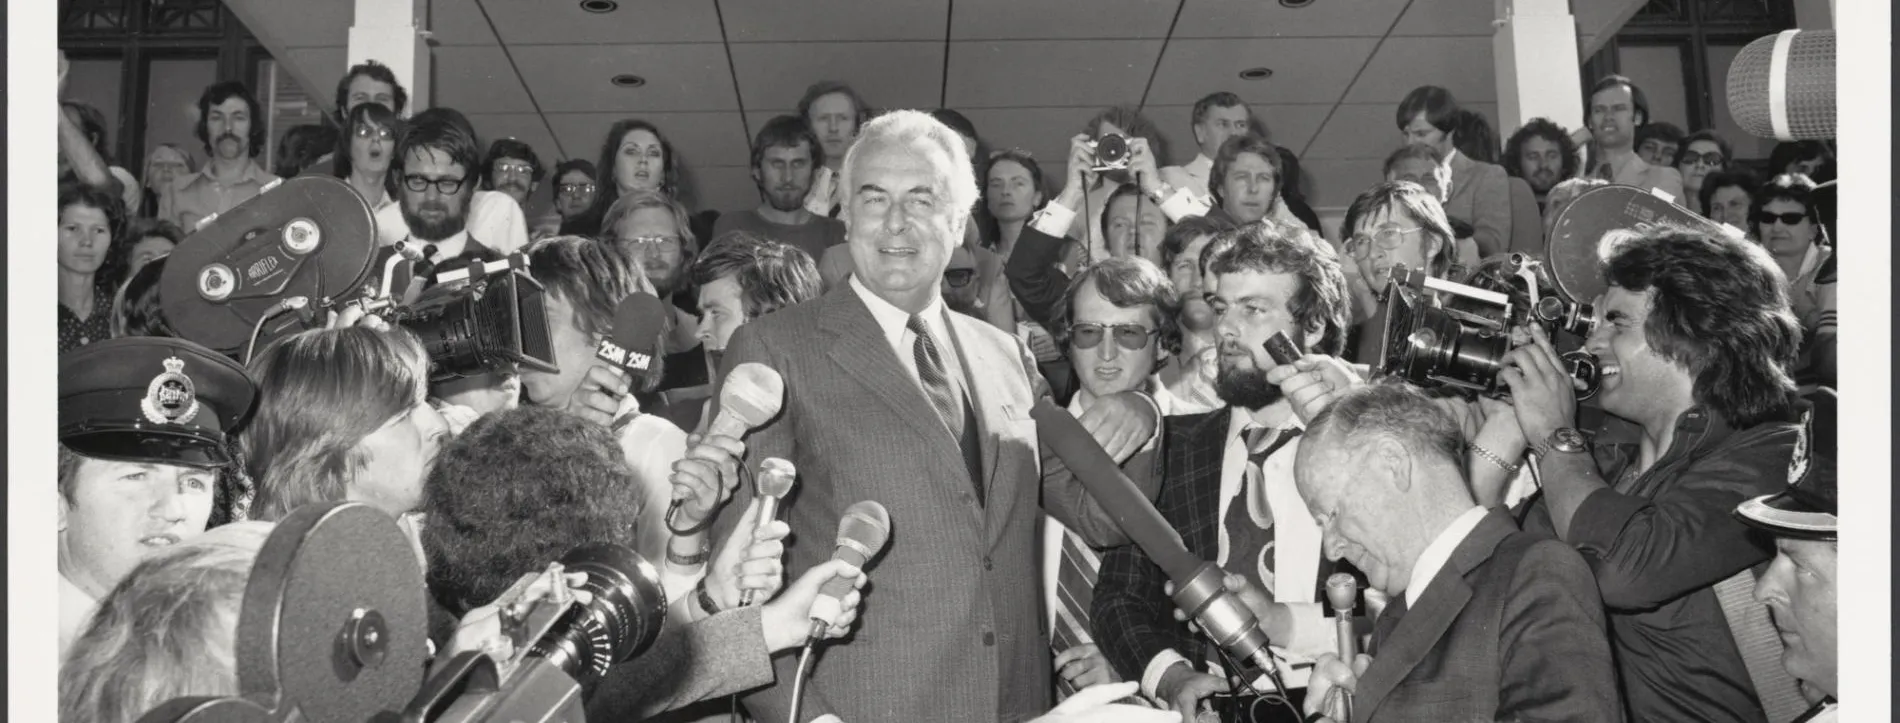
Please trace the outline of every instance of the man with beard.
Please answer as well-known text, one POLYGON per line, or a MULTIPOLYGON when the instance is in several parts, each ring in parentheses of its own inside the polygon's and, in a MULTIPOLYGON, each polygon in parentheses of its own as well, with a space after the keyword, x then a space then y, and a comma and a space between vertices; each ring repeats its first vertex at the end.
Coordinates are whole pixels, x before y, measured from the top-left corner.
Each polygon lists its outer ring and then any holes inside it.
POLYGON ((1579 163, 1576 144, 1567 131, 1547 118, 1532 119, 1514 133, 1507 142, 1503 164, 1510 175, 1524 179, 1533 191, 1541 214, 1545 206, 1549 192, 1558 183, 1576 175, 1579 163))
POLYGON ((200 97, 197 106, 199 117, 194 129, 210 159, 200 171, 176 178, 171 192, 162 197, 158 217, 176 222, 189 233, 203 217, 223 212, 257 195, 263 187, 279 178, 258 166, 254 160, 267 142, 260 105, 243 82, 227 81, 209 86, 200 97))
POLYGON ((410 119, 396 140, 391 169, 397 180, 398 203, 386 206, 375 213, 378 239, 383 246, 406 245, 420 252, 433 245, 437 251, 428 260, 437 263, 456 257, 494 259, 522 249, 528 245, 527 226, 520 206, 502 192, 477 190, 483 169, 481 149, 472 125, 461 112, 447 108, 431 108, 410 119))
MULTIPOLYGON (((1162 479, 1156 505, 1195 557, 1217 561, 1223 570, 1265 594, 1260 623, 1273 643, 1302 658, 1335 651, 1334 625, 1325 618, 1324 580, 1335 571, 1356 572, 1323 558, 1320 529, 1298 494, 1292 471, 1304 422, 1265 374, 1276 365, 1263 345, 1277 331, 1318 355, 1343 351, 1348 310, 1345 279, 1333 254, 1296 227, 1269 221, 1218 234, 1202 255, 1221 353, 1216 389, 1227 407, 1207 414, 1168 417, 1164 423, 1162 479)), ((1122 546, 1105 552, 1092 611, 1094 634, 1120 676, 1142 682, 1142 692, 1191 721, 1229 684, 1205 640, 1174 619, 1163 573, 1138 546, 1122 546)), ((1280 671, 1297 707, 1304 693, 1307 670, 1283 665, 1280 671)))
POLYGON ((528 144, 513 138, 504 138, 495 141, 490 147, 483 164, 485 189, 500 192, 513 199, 522 210, 528 209, 530 196, 537 189, 546 171, 539 157, 528 144))
POLYGON ((764 201, 755 209, 722 214, 714 225, 714 237, 722 237, 731 232, 741 231, 788 244, 803 251, 814 261, 823 258, 826 249, 844 241, 844 227, 841 221, 812 213, 804 207, 805 196, 811 190, 815 172, 824 166, 828 156, 824 145, 803 118, 781 114, 767 122, 758 133, 752 148, 751 175, 764 201))

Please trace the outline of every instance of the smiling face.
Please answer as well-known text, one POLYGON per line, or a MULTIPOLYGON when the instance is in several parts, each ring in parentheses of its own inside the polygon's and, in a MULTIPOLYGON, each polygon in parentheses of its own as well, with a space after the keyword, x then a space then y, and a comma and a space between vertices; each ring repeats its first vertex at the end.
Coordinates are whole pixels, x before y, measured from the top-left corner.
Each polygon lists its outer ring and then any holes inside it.
POLYGON ((1252 223, 1266 216, 1278 191, 1278 174, 1268 160, 1255 153, 1239 153, 1226 168, 1225 174, 1220 180, 1222 187, 1222 207, 1241 224, 1252 223))
POLYGON ((57 261, 61 270, 72 274, 91 275, 99 269, 111 244, 112 229, 108 216, 103 210, 83 204, 71 204, 60 210, 57 261))
POLYGON ((151 552, 204 531, 213 505, 216 477, 212 470, 170 465, 101 460, 81 457, 70 486, 72 498, 60 497, 58 557, 60 573, 88 592, 102 595, 151 552))
POLYGON ((1139 388, 1156 366, 1159 334, 1147 334, 1140 349, 1130 350, 1121 343, 1123 332, 1115 327, 1134 325, 1153 331, 1158 328, 1156 307, 1150 303, 1129 307, 1118 307, 1100 293, 1095 282, 1090 280, 1077 290, 1071 311, 1074 325, 1094 324, 1103 327, 1098 341, 1090 348, 1082 348, 1071 334, 1069 353, 1082 389, 1097 398, 1139 388))
POLYGON ((1586 340, 1585 348, 1598 358, 1600 375, 1598 399, 1604 410, 1645 426, 1673 424, 1677 415, 1693 404, 1693 379, 1687 369, 1664 358, 1649 346, 1645 326, 1650 314, 1653 290, 1637 292, 1612 286, 1594 303, 1599 314, 1597 326, 1586 340))
POLYGON ((1789 675, 1814 685, 1830 695, 1838 693, 1838 597, 1837 593, 1838 543, 1833 541, 1817 541, 1777 538, 1778 554, 1756 584, 1754 598, 1767 606, 1784 646, 1781 660, 1789 675))
POLYGON ((634 129, 623 135, 615 155, 614 177, 621 195, 629 195, 637 190, 658 188, 663 181, 665 158, 664 147, 657 135, 644 129, 634 129))
POLYGON ((1027 168, 1014 160, 1002 159, 992 165, 988 172, 986 202, 991 213, 997 220, 1005 223, 1024 221, 1042 204, 1043 194, 1035 186, 1034 177, 1027 168))
POLYGON ((961 239, 968 214, 954 208, 947 182, 954 166, 944 150, 922 138, 907 144, 890 140, 861 150, 855 155, 845 213, 849 249, 857 277, 871 292, 899 307, 915 314, 940 295, 941 281, 953 247, 961 239))

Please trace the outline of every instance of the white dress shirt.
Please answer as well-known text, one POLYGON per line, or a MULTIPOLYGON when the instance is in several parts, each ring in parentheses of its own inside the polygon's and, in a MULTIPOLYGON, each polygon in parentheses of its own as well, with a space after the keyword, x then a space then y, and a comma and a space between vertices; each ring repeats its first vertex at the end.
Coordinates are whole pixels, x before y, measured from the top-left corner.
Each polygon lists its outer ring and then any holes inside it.
MULTIPOLYGON (((907 328, 910 314, 878 296, 863 285, 854 273, 849 278, 849 285, 869 309, 907 374, 922 387, 915 360, 916 336, 907 328)), ((938 296, 920 314, 946 367, 946 373, 962 394, 968 394, 961 363, 945 319, 946 308, 938 296)))
POLYGON ((1198 153, 1194 160, 1181 166, 1171 166, 1160 168, 1158 172, 1162 181, 1178 188, 1183 188, 1203 196, 1210 195, 1209 182, 1213 160, 1204 153, 1198 153))
POLYGON ((1404 596, 1408 608, 1415 604, 1455 550, 1488 513, 1486 508, 1474 505, 1448 525, 1421 554, 1415 562, 1404 596))

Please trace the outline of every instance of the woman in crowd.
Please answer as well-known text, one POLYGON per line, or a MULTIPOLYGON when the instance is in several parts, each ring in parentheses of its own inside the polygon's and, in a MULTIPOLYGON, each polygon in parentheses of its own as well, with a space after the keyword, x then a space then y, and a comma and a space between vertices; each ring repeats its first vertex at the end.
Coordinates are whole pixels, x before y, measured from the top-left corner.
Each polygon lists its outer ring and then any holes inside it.
POLYGON ((124 235, 127 240, 125 268, 128 277, 149 262, 172 252, 184 237, 183 231, 174 222, 148 217, 141 217, 130 220, 124 235))
POLYGON ((1701 188, 1697 193, 1698 203, 1705 211, 1704 215, 1714 221, 1725 224, 1752 234, 1755 226, 1752 216, 1753 200, 1759 184, 1751 173, 1744 169, 1713 172, 1703 179, 1701 188))
MULTIPOLYGON (((588 211, 565 221, 560 233, 598 236, 604 232, 603 218, 619 198, 640 191, 654 191, 668 198, 677 198, 680 184, 680 165, 674 148, 653 124, 640 119, 627 119, 615 123, 608 131, 600 153, 598 168, 607 176, 599 185, 593 205, 588 211)), ((689 226, 683 219, 679 226, 685 230, 689 226)))
POLYGON ((1678 168, 1682 176, 1685 198, 1680 201, 1694 212, 1708 216, 1709 212, 1701 191, 1706 180, 1713 174, 1726 170, 1728 162, 1732 157, 1731 145, 1712 130, 1705 129, 1689 135, 1683 142, 1683 147, 1679 155, 1678 168))
POLYGON ((1833 159, 1833 154, 1826 143, 1818 140, 1806 140, 1795 142, 1780 142, 1772 149, 1769 162, 1769 175, 1798 174, 1814 179, 1818 178, 1833 159))
POLYGON ((125 222, 123 202, 107 191, 82 184, 70 184, 61 190, 59 199, 58 274, 57 280, 59 353, 63 353, 110 336, 110 305, 119 280, 124 276, 123 230, 125 222), (109 264, 115 257, 121 261, 109 264))
POLYGON ((169 194, 175 180, 196 172, 198 167, 195 158, 181 146, 171 143, 162 143, 153 149, 149 155, 143 170, 142 209, 155 213, 162 195, 169 194))
POLYGON ((396 138, 403 130, 403 120, 381 103, 362 103, 350 111, 347 126, 339 137, 333 167, 336 176, 345 180, 367 201, 373 211, 396 202, 393 179, 388 174, 396 138))
POLYGON ((1831 387, 1834 376, 1834 345, 1836 325, 1836 305, 1832 247, 1815 214, 1815 184, 1803 175, 1780 175, 1772 179, 1754 194, 1752 203, 1755 239, 1770 253, 1787 278, 1792 309, 1804 328, 1802 356, 1797 365, 1798 375, 1805 379, 1824 378, 1831 387))
POLYGON ((1432 195, 1418 184, 1401 181, 1381 183, 1357 197, 1347 210, 1340 235, 1344 240, 1342 266, 1354 304, 1353 318, 1364 322, 1347 348, 1356 363, 1376 363, 1384 319, 1379 300, 1388 282, 1390 269, 1399 264, 1443 279, 1453 264, 1454 235, 1443 209, 1432 195))
MULTIPOLYGON (((1451 171, 1451 178, 1443 208, 1443 214, 1469 222, 1474 228, 1473 237, 1481 258, 1508 249, 1512 231, 1508 175, 1501 166, 1470 157, 1458 151, 1460 122, 1470 123, 1450 92, 1438 86, 1421 86, 1408 93, 1397 108, 1396 122, 1405 143, 1422 143, 1437 150, 1451 171)), ((1488 149, 1496 144, 1491 139, 1470 139, 1484 142, 1488 149)))

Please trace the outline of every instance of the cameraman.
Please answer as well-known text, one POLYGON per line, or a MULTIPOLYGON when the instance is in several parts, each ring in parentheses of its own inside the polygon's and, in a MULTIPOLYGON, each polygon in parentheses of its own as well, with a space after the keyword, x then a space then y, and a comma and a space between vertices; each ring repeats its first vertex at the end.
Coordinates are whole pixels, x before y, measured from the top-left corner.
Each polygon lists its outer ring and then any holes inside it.
MULTIPOLYGON (((1520 513, 1526 530, 1549 532, 1579 548, 1594 569, 1610 618, 1612 639, 1631 720, 1719 719, 1758 722, 1787 704, 1775 698, 1789 689, 1757 690, 1755 674, 1780 666, 1745 656, 1737 638, 1774 640, 1772 631, 1748 630, 1766 621, 1744 615, 1752 569, 1768 561, 1775 552, 1730 513, 1745 500, 1781 490, 1799 432, 1798 416, 1805 407, 1789 375, 1801 336, 1773 261, 1760 247, 1741 240, 1670 229, 1644 231, 1613 247, 1603 267, 1609 290, 1596 304, 1602 320, 1586 345, 1600 360, 1602 408, 1615 417, 1590 438, 1575 430, 1575 392, 1544 330, 1532 328, 1533 343, 1512 351, 1502 377, 1512 389, 1514 415, 1538 467, 1543 494, 1520 513)), ((1514 459, 1518 450, 1498 450, 1505 459, 1514 459)))

